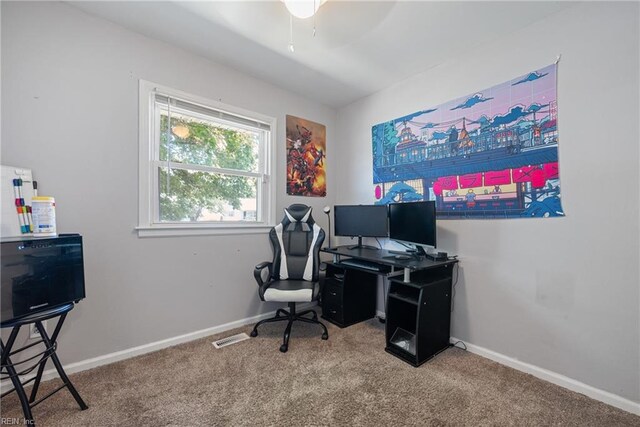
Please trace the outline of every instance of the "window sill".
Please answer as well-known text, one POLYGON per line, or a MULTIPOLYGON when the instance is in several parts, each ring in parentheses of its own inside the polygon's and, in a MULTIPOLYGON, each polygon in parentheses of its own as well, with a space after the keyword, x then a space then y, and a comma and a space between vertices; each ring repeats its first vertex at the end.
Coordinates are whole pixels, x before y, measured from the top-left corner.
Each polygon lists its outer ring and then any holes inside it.
POLYGON ((143 238, 150 237, 166 237, 189 236, 222 235, 238 235, 261 234, 265 234, 269 232, 273 226, 261 224, 259 225, 213 225, 205 224, 201 225, 191 224, 183 224, 179 225, 167 224, 152 226, 139 226, 135 228, 139 237, 143 238))

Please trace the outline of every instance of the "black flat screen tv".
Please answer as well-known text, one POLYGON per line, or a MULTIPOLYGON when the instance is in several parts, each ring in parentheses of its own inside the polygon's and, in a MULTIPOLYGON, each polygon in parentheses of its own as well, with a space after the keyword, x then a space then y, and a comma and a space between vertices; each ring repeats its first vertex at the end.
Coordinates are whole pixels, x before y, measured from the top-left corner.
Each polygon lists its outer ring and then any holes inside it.
POLYGON ((435 201, 421 201, 419 202, 393 203, 389 205, 389 238, 395 240, 414 244, 420 246, 425 246, 436 247, 436 210, 435 201))
POLYGON ((362 244, 362 237, 388 237, 388 209, 386 205, 336 205, 334 208, 334 230, 336 236, 359 237, 359 243, 356 247, 364 247, 362 244))
POLYGON ((78 235, 63 235, 58 237, 46 238, 27 238, 19 237, 2 239, 0 256, 1 260, 0 307, 0 316, 2 324, 36 313, 72 302, 77 302, 85 297, 82 236, 78 235))

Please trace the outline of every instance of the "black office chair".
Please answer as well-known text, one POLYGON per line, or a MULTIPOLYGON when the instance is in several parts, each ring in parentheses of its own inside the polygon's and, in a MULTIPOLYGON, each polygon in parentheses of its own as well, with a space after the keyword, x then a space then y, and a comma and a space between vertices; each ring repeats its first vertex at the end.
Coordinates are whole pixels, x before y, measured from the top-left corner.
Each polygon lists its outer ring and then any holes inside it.
POLYGON ((281 352, 287 352, 292 323, 297 320, 320 325, 324 331, 321 339, 328 340, 327 328, 318 319, 317 313, 310 309, 296 314, 296 302, 309 302, 316 301, 320 295, 319 276, 319 251, 325 237, 325 233, 314 221, 311 215, 311 207, 300 204, 293 204, 284 210, 285 215, 281 223, 272 228, 269 234, 274 256, 272 262, 262 262, 255 267, 254 275, 259 287, 259 295, 262 301, 288 302, 289 311, 282 309, 277 309, 275 317, 260 321, 254 327, 251 333, 252 338, 258 335, 257 328, 264 323, 287 321, 283 343, 280 348, 281 352), (263 278, 264 268, 268 269, 268 278, 263 278), (307 314, 311 314, 311 318, 305 317, 307 314))

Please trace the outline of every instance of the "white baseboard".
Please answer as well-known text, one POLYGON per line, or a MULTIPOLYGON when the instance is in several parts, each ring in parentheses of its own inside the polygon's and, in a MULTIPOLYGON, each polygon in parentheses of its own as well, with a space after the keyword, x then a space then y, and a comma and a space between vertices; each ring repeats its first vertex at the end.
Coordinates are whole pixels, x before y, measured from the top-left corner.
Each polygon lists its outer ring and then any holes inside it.
POLYGON ((584 394, 589 397, 631 413, 640 415, 640 403, 635 402, 609 392, 601 390, 581 382, 557 373, 516 359, 453 337, 451 337, 449 342, 453 343, 460 341, 464 342, 469 352, 476 354, 517 370, 523 372, 530 374, 536 377, 578 393, 584 394))
MULTIPOLYGON (((159 350, 230 330, 246 325, 252 324, 275 315, 275 311, 273 311, 208 328, 174 337, 143 345, 69 364, 63 364, 64 370, 68 374, 84 371, 90 369, 159 350)), ((60 377, 54 367, 43 372, 42 381, 45 381, 60 377)), ((9 380, 5 380, 0 384, 0 388, 4 391, 13 386, 9 380)), ((307 309, 316 306, 316 303, 298 304, 297 309, 307 309)), ((35 376, 35 373, 20 378, 23 382, 35 376)), ((33 384, 32 381, 27 388, 33 384)))

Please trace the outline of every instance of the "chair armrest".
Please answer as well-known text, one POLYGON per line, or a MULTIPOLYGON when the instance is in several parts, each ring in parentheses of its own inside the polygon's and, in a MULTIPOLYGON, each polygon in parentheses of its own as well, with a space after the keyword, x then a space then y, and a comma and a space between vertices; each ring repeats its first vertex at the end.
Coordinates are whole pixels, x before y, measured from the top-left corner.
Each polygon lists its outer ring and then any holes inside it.
POLYGON ((271 278, 272 268, 272 262, 265 261, 255 266, 254 273, 254 277, 258 284, 258 286, 263 286, 265 283, 263 279, 262 278, 262 270, 264 270, 264 268, 268 268, 269 273, 268 277, 271 278))

